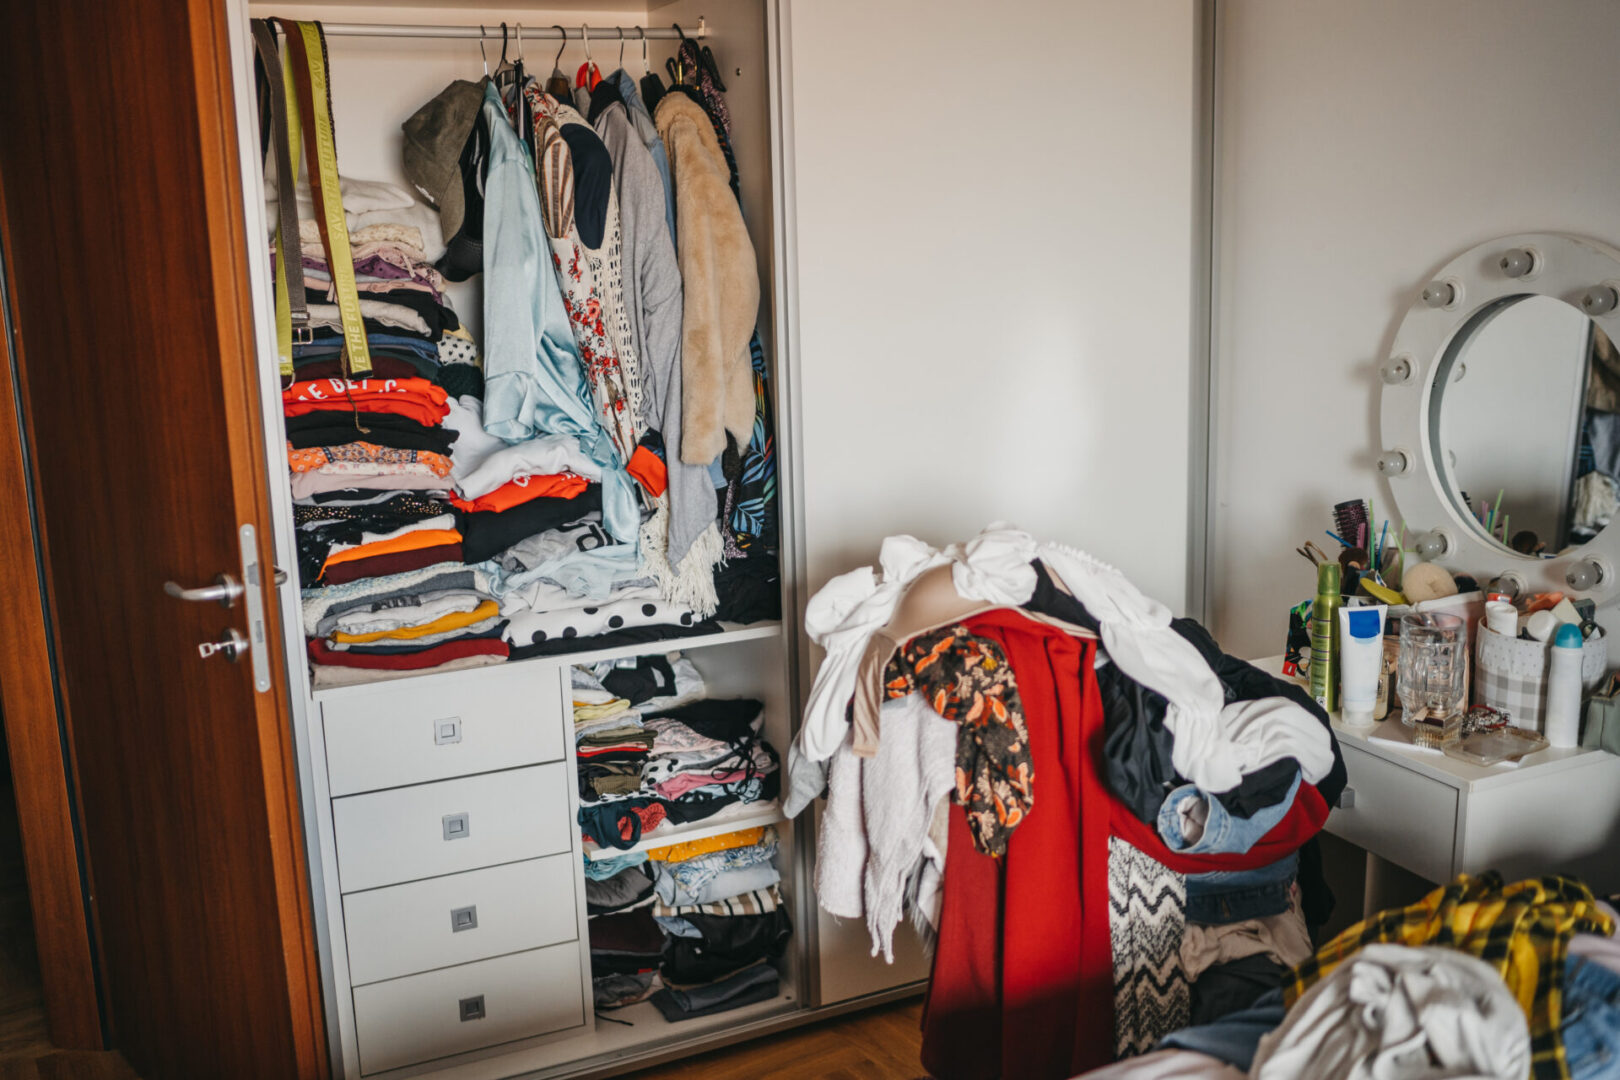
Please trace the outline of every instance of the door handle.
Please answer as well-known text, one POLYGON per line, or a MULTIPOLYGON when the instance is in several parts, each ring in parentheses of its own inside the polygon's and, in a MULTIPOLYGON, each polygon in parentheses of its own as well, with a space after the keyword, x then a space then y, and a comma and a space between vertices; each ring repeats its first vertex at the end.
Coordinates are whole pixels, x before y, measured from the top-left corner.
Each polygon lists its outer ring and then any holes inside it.
POLYGON ((168 596, 187 601, 196 602, 214 601, 227 608, 234 606, 236 600, 244 594, 245 590, 243 585, 228 573, 221 573, 215 579, 214 584, 192 588, 186 588, 173 581, 164 582, 164 591, 168 596))

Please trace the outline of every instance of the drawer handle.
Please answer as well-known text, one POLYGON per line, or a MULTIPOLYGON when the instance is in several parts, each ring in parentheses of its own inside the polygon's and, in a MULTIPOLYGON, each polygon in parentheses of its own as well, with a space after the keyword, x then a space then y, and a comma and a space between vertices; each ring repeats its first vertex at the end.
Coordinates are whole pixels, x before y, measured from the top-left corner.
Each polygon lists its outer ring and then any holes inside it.
POLYGON ((454 909, 450 912, 452 932, 460 932, 477 928, 478 924, 476 905, 472 905, 454 909))
POLYGON ((436 745, 456 744, 462 741, 462 721, 459 716, 446 719, 441 719, 434 722, 434 741, 436 745))
POLYGON ((459 1013, 461 1022, 483 1019, 486 1015, 484 995, 480 994, 472 997, 464 998, 459 1000, 459 1013))
POLYGON ((1341 793, 1337 804, 1337 808, 1342 809, 1349 809, 1354 808, 1356 800, 1356 793, 1353 787, 1346 786, 1341 793))
POLYGON ((443 815, 442 820, 443 839, 447 841, 462 839, 470 835, 470 824, 469 813, 465 812, 443 815))

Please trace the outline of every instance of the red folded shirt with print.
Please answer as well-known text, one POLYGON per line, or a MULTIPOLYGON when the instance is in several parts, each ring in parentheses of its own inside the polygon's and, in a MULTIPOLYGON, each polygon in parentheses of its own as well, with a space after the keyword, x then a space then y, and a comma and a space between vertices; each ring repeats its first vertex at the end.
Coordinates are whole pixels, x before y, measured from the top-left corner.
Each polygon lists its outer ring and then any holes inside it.
POLYGON ((584 492, 590 483, 585 478, 571 473, 530 475, 517 477, 491 492, 469 501, 452 494, 449 500, 453 506, 467 512, 502 512, 540 497, 572 499, 584 492))
POLYGON ((370 378, 351 380, 332 378, 296 382, 283 392, 284 413, 288 416, 298 416, 321 411, 354 411, 402 415, 428 426, 438 425, 448 414, 447 392, 441 387, 421 378, 388 379, 370 378))

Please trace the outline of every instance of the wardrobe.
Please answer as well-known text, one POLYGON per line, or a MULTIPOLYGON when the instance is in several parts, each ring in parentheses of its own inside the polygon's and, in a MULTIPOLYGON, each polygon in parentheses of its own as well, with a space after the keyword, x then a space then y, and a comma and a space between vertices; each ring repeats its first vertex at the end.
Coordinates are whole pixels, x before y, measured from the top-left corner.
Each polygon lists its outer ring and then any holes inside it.
MULTIPOLYGON (((806 838, 772 800, 721 823, 660 827, 638 841, 637 850, 772 824, 782 839, 777 860, 795 929, 774 999, 673 1025, 645 1002, 599 1018, 592 1011, 590 941, 580 860, 591 857, 580 841, 569 666, 679 650, 702 672, 709 696, 764 701, 764 739, 784 752, 795 724, 798 640, 790 621, 731 626, 715 635, 510 662, 489 668, 311 691, 300 664, 289 664, 291 705, 334 1074, 350 1077, 431 1075, 464 1078, 597 1073, 798 1022, 819 1011, 817 939, 806 838)), ((782 566, 794 565, 790 363, 779 329, 787 285, 780 253, 775 68, 778 29, 767 1, 577 4, 478 12, 466 8, 250 4, 232 20, 233 50, 243 58, 247 15, 324 21, 338 155, 344 175, 402 183, 400 124, 453 78, 475 79, 504 53, 542 76, 555 65, 570 74, 588 58, 606 72, 661 73, 684 33, 712 50, 725 80, 744 211, 764 284, 757 326, 766 352, 778 426, 782 566), (435 32, 400 29, 411 24, 453 28, 435 32)), ((267 446, 275 446, 279 409, 265 265, 250 267, 257 306, 267 446)), ((278 566, 293 558, 278 453, 269 461, 278 566)), ((255 178, 245 174, 254 152, 242 124, 248 235, 262 235, 255 178)), ((479 277, 449 290, 479 339, 479 277)), ((288 656, 302 652, 301 631, 291 618, 283 621, 288 656)), ((295 610, 299 594, 292 582, 281 587, 283 610, 295 610)), ((238 119, 251 103, 239 72, 238 119)), ((901 987, 916 975, 901 969, 886 980, 901 987)))
MULTIPOLYGON (((16 40, 81 44, 108 72, 140 62, 157 66, 138 86, 58 93, 38 48, 6 50, 12 86, 43 119, 7 137, 3 205, 20 334, 7 336, 24 445, 50 449, 12 462, 28 480, 55 658, 38 666, 59 692, 69 792, 49 812, 86 840, 83 864, 59 866, 55 892, 74 901, 61 936, 82 941, 56 1016, 77 1015, 81 1045, 104 1043, 120 1047, 142 1075, 507 1077, 609 1075, 916 991, 925 969, 868 958, 861 932, 818 922, 810 880, 813 821, 787 822, 773 802, 717 825, 655 831, 642 848, 768 823, 778 830, 781 891, 794 925, 774 999, 673 1025, 647 1004, 594 1015, 570 694, 570 665, 681 651, 702 673, 709 695, 763 701, 765 739, 784 754, 792 736, 808 649, 795 628, 802 596, 794 360, 786 328, 793 301, 783 194, 779 16, 774 0, 500 5, 168 1, 133 14, 86 2, 7 18, 16 40), (324 23, 337 154, 342 175, 404 184, 400 124, 453 79, 477 79, 506 52, 539 74, 593 60, 603 71, 665 72, 682 33, 711 49, 726 82, 743 209, 763 283, 758 317, 776 420, 783 621, 725 627, 721 633, 317 691, 310 688, 296 560, 277 359, 250 20, 267 16, 324 23), (239 597, 187 603, 221 574, 243 584, 239 597), (97 131, 99 93, 115 94, 113 130, 97 131), (234 664, 229 649, 203 650, 237 633, 249 643, 234 664), (66 250, 98 253, 81 264, 58 257, 66 250), (88 421, 99 437, 74 439, 88 421)), ((477 278, 451 293, 475 338, 481 333, 477 278)))

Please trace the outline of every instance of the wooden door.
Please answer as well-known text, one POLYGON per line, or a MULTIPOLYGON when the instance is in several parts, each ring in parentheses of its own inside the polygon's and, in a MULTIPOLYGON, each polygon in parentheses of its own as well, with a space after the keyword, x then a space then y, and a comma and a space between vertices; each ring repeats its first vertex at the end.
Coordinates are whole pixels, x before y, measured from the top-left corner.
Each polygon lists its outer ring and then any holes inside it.
POLYGON ((249 662, 199 656, 198 647, 228 630, 253 635, 244 604, 189 603, 164 595, 166 580, 193 587, 244 570, 238 527, 253 524, 258 565, 271 566, 265 459, 258 415, 246 259, 263 245, 244 237, 225 11, 219 0, 53 0, 0 4, 0 172, 23 418, 41 530, 41 544, 106 1014, 112 1040, 145 1079, 321 1076, 327 1069, 293 751, 273 593, 261 632, 274 683, 258 692, 249 662))

